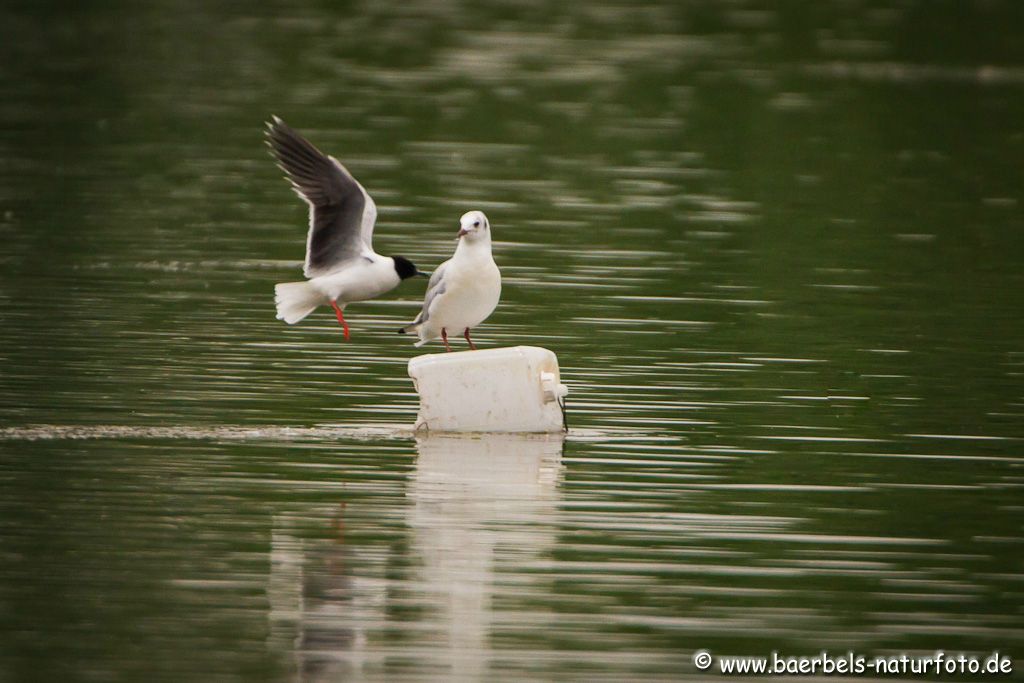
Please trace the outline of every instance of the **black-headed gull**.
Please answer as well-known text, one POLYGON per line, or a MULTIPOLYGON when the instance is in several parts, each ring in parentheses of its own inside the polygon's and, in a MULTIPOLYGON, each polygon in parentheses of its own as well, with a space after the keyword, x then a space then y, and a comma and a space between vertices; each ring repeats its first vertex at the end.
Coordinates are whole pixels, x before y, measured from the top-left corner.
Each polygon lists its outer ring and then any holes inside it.
POLYGON ((430 278, 422 310, 412 323, 400 329, 399 333, 417 332, 420 340, 414 345, 418 347, 439 337, 443 340, 447 351, 451 351, 447 333, 463 334, 472 349, 476 349, 470 337, 470 330, 484 321, 494 310, 499 302, 501 290, 501 274, 492 257, 490 226, 486 216, 480 211, 470 211, 461 217, 458 244, 453 257, 439 266, 430 278))
POLYGON ((291 325, 299 322, 319 306, 330 302, 347 340, 351 334, 342 312, 346 305, 375 298, 393 289, 403 280, 416 276, 424 276, 411 261, 401 256, 386 257, 378 254, 372 249, 372 237, 377 211, 374 200, 337 159, 321 152, 275 115, 267 125, 267 143, 296 193, 311 207, 304 273, 308 281, 275 284, 275 299, 278 318, 291 325))

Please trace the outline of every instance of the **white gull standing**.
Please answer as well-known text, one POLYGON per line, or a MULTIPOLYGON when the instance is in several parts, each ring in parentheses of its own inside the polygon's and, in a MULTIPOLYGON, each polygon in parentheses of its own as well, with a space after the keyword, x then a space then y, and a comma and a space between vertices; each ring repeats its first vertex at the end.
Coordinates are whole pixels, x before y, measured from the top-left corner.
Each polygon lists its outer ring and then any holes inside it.
POLYGON ((401 281, 414 276, 428 276, 403 256, 386 257, 373 252, 372 237, 377 211, 374 200, 336 158, 325 155, 275 115, 267 125, 267 143, 296 192, 310 207, 310 213, 304 274, 309 281, 275 284, 275 299, 278 318, 290 324, 298 323, 319 306, 329 303, 333 308, 347 340, 351 335, 343 314, 346 304, 375 298, 396 287, 401 281))
POLYGON ((484 321, 494 310, 499 302, 501 290, 501 274, 492 257, 490 226, 486 216, 480 211, 469 211, 460 218, 459 242, 452 258, 440 265, 430 278, 422 310, 412 323, 400 329, 399 333, 417 332, 420 340, 414 345, 418 347, 439 337, 443 340, 447 351, 451 351, 447 333, 463 334, 472 349, 476 349, 470 337, 470 330, 484 321))

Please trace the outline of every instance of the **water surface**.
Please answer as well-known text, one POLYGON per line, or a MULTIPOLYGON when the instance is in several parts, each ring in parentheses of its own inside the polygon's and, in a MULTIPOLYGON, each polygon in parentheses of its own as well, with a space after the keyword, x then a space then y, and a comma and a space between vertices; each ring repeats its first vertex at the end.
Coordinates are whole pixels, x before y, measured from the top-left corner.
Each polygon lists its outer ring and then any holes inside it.
POLYGON ((755 2, 531 4, 151 3, 10 5, 0 15, 0 680, 610 680, 699 678, 690 661, 695 649, 734 655, 931 652, 1020 653, 1024 391, 1024 181, 1024 17, 1015 3, 830 2, 774 9, 755 2), (344 161, 374 196, 380 210, 375 246, 431 269, 451 254, 458 216, 472 207, 488 212, 505 281, 502 305, 476 335, 483 346, 538 344, 559 354, 573 428, 565 438, 414 437, 415 398, 405 365, 417 351, 393 330, 416 315, 422 282, 347 311, 354 338, 346 344, 329 310, 290 328, 273 318, 272 283, 299 278, 306 215, 265 153, 261 123, 276 113, 344 161))

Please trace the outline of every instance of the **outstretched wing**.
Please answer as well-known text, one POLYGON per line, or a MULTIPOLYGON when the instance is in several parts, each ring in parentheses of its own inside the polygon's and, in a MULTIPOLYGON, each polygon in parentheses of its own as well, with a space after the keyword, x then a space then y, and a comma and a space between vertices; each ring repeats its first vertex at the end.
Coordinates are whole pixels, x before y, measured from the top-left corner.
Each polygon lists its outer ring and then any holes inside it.
POLYGON ((267 142, 295 191, 310 207, 310 221, 304 270, 306 277, 314 277, 332 272, 346 261, 372 255, 372 234, 377 212, 375 204, 367 192, 337 160, 324 154, 276 116, 267 125, 267 142))

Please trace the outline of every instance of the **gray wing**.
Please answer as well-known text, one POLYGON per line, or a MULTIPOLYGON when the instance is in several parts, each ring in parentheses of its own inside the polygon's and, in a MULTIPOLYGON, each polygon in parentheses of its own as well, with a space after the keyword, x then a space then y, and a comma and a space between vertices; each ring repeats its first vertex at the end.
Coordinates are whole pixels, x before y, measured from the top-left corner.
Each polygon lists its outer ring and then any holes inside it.
POLYGON ((377 213, 375 203, 358 182, 337 160, 324 154, 275 115, 266 132, 268 144, 295 191, 310 207, 310 223, 304 272, 308 278, 332 272, 340 263, 372 253, 372 233, 377 213))
POLYGON ((429 280, 422 309, 414 321, 411 326, 419 325, 424 323, 428 320, 430 307, 434 300, 445 291, 444 272, 451 260, 444 262, 434 270, 429 280))

